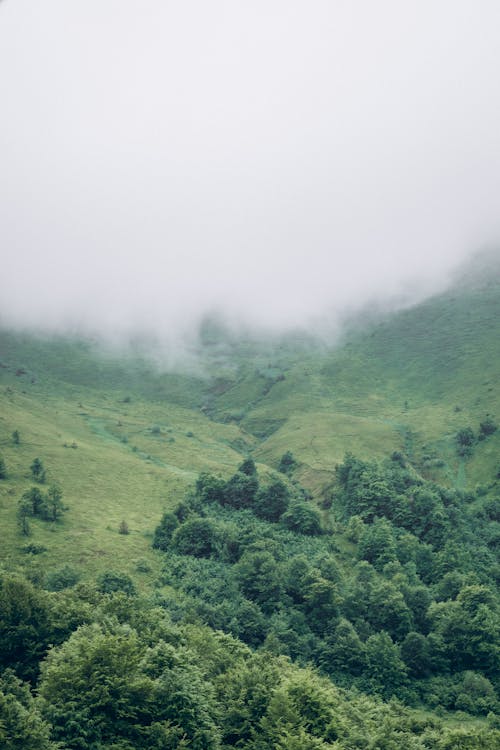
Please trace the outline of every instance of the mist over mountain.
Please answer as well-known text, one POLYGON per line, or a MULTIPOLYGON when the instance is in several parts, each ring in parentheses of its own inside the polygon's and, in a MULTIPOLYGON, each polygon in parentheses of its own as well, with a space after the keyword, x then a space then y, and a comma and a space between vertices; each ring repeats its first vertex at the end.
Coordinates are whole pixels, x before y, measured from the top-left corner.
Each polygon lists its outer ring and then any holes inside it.
POLYGON ((140 11, 133 2, 3 2, 0 9, 0 91, 5 115, 0 121, 0 223, 3 261, 0 278, 0 320, 2 325, 106 335, 109 340, 147 333, 165 341, 186 340, 207 313, 220 315, 231 322, 280 331, 299 326, 334 328, 340 317, 369 303, 403 305, 445 287, 454 269, 475 249, 499 240, 500 110, 496 94, 500 54, 497 38, 500 10, 496 2, 423 2, 411 7, 389 0, 379 3, 275 2, 244 7, 219 0, 208 7, 197 0, 178 6, 153 1, 140 11))

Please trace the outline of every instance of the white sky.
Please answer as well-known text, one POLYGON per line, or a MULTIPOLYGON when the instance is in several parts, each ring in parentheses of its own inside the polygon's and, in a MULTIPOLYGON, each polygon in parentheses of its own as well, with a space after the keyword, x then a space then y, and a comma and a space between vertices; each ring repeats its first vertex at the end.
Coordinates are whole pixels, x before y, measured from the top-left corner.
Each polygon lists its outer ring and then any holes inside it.
POLYGON ((68 325, 114 332, 145 326, 158 333, 185 328, 207 309, 217 307, 233 316, 273 327, 304 322, 324 312, 360 304, 375 296, 409 294, 419 285, 444 283, 451 268, 469 253, 500 238, 500 2, 496 0, 312 0, 4 0, 0 5, 0 322, 61 329, 68 325))

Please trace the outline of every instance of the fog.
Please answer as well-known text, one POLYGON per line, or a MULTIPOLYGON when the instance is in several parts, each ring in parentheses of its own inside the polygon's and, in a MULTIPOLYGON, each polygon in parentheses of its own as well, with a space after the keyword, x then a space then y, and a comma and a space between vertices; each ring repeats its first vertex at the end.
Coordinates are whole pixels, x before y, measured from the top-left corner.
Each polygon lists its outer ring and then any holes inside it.
POLYGON ((500 238, 500 3, 496 0, 321 0, 185 1, 153 0, 5 0, 0 3, 0 324, 58 331, 102 332, 112 337, 145 331, 166 340, 185 335, 205 313, 214 311, 232 321, 275 331, 332 321, 369 302, 402 305, 444 287, 457 265, 478 248, 500 238))

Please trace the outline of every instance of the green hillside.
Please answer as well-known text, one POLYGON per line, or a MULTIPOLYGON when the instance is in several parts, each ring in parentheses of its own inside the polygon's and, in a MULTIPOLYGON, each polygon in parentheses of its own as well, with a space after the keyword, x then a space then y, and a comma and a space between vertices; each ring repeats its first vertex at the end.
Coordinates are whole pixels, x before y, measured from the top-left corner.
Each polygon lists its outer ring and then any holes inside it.
POLYGON ((248 452, 268 471, 277 469, 281 455, 290 450, 297 463, 293 477, 320 499, 333 480, 335 466, 349 450, 364 459, 380 459, 400 450, 423 476, 465 490, 492 483, 498 468, 500 432, 476 443, 470 455, 460 456, 456 448, 456 432, 469 426, 477 433, 486 414, 500 415, 499 375, 500 371, 500 286, 491 283, 457 289, 381 320, 353 323, 336 347, 328 348, 307 336, 295 336, 276 341, 238 340, 216 325, 206 325, 200 338, 197 373, 163 373, 147 357, 106 353, 91 343, 63 338, 40 338, 3 331, 0 335, 0 377, 2 397, 0 449, 7 466, 7 479, 0 485, 2 527, 9 529, 2 554, 11 564, 25 564, 14 529, 18 496, 30 485, 29 466, 36 455, 44 461, 50 481, 60 482, 70 511, 65 531, 57 534, 40 522, 35 531, 44 544, 51 539, 47 555, 56 564, 68 559, 96 572, 112 558, 132 571, 135 558, 152 558, 148 540, 160 511, 175 503, 203 470, 228 476, 248 452), (127 539, 116 533, 122 519, 131 527, 127 539), (21 435, 19 446, 13 444, 11 436, 16 429, 21 435))
POLYGON ((121 353, 84 340, 0 331, 0 522, 2 527, 0 633, 2 665, 39 687, 41 698, 23 697, 7 671, 0 680, 0 741, 10 700, 18 717, 29 711, 41 739, 32 748, 87 747, 97 750, 185 747, 306 748, 495 748, 498 740, 500 639, 498 628, 500 448, 500 281, 492 271, 411 308, 389 314, 365 314, 347 324, 341 339, 328 346, 306 333, 264 339, 232 333, 216 321, 206 321, 187 365, 174 371, 160 367, 144 345, 121 353), (81 727, 68 734, 63 702, 81 700, 69 694, 64 669, 89 670, 75 654, 109 649, 122 653, 125 642, 138 692, 150 695, 131 726, 128 712, 82 745, 88 706, 82 708, 81 727), (161 680, 149 664, 160 642, 186 702, 185 679, 197 685, 205 703, 191 706, 197 728, 186 728, 177 714, 162 716, 162 729, 156 727, 149 701, 165 702, 161 680), (303 701, 316 701, 316 719, 307 718, 303 701))

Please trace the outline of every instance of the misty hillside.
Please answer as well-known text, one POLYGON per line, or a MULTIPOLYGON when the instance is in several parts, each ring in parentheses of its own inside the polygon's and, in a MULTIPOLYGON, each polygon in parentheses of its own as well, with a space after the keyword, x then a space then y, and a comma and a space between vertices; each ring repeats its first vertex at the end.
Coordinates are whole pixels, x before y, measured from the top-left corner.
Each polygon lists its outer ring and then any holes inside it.
MULTIPOLYGON (((415 748, 496 748, 499 703, 498 554, 500 323, 500 283, 492 272, 407 309, 391 313, 366 312, 351 320, 333 346, 306 332, 264 339, 248 334, 239 336, 215 319, 206 319, 187 363, 171 372, 159 365, 160 357, 140 341, 121 353, 98 342, 3 331, 0 335, 0 509, 4 598, 18 604, 0 606, 0 636, 4 642, 2 664, 39 689, 42 698, 21 697, 10 676, 1 677, 0 692, 32 713, 41 737, 81 748, 82 730, 65 716, 65 702, 100 713, 84 686, 72 694, 64 670, 110 669, 114 680, 120 659, 102 662, 101 646, 129 654, 128 671, 156 705, 170 705, 149 660, 168 643, 171 679, 203 685, 191 725, 179 708, 164 718, 161 748, 184 747, 179 738, 189 736, 195 748, 285 748, 295 737, 298 748, 410 747, 415 748), (302 711, 313 695, 319 712, 313 724, 302 711), (75 654, 95 654, 95 665, 87 668, 75 654), (263 696, 260 710, 251 703, 254 688, 263 696), (387 716, 383 731, 368 717, 387 716), (21 621, 9 619, 23 600, 21 621), (400 736, 405 745, 379 744, 400 736), (237 698, 245 682, 248 698, 237 698)), ((93 747, 153 747, 155 711, 144 706, 134 719, 96 720, 93 747)))

